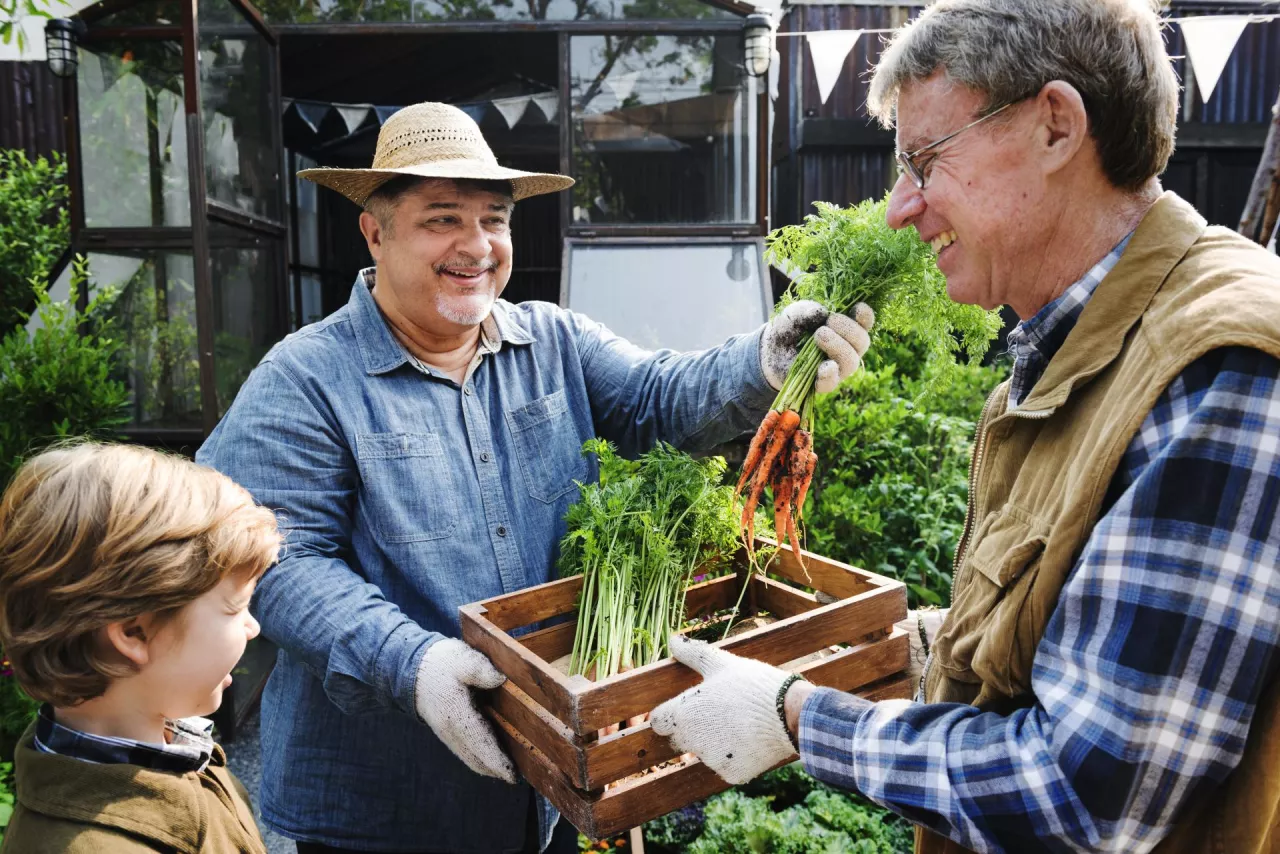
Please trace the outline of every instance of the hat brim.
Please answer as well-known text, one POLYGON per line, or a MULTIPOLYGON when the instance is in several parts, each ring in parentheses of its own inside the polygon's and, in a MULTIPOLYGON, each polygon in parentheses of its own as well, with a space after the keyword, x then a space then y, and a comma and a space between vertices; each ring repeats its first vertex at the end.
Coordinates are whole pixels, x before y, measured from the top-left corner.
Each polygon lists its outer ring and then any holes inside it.
POLYGON ((518 201, 533 196, 562 191, 574 185, 574 179, 559 174, 526 172, 476 160, 433 161, 434 162, 387 169, 362 168, 358 169, 346 169, 323 167, 300 170, 297 176, 334 190, 361 206, 378 187, 394 178, 405 175, 433 178, 487 180, 505 180, 511 182, 513 200, 518 201))

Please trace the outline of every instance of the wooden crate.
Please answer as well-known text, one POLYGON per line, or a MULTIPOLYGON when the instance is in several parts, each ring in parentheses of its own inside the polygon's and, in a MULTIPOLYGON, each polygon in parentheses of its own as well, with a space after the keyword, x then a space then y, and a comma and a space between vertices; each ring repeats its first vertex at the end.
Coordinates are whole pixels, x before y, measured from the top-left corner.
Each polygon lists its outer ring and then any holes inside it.
MULTIPOLYGON (((549 663, 571 651, 576 624, 573 620, 516 637, 510 632, 575 611, 583 577, 577 576, 461 607, 463 640, 488 656, 509 681, 489 695, 488 711, 522 775, 583 833, 594 839, 603 839, 728 788, 720 778, 692 756, 681 757, 645 723, 628 727, 625 721, 644 714, 700 681, 695 672, 669 658, 595 683, 582 676, 567 677, 549 663), (623 730, 602 736, 600 731, 621 722, 623 730)), ((716 643, 735 653, 782 667, 824 651, 826 655, 791 667, 811 681, 871 698, 909 697, 913 688, 906 674, 909 651, 907 634, 893 626, 908 613, 904 584, 804 551, 808 578, 791 551, 784 547, 767 570, 786 581, 753 575, 744 603, 747 614, 770 613, 779 620, 716 643), (807 585, 819 596, 798 588, 807 585)), ((689 587, 686 612, 691 618, 732 607, 740 592, 745 556, 738 555, 739 573, 689 587)))

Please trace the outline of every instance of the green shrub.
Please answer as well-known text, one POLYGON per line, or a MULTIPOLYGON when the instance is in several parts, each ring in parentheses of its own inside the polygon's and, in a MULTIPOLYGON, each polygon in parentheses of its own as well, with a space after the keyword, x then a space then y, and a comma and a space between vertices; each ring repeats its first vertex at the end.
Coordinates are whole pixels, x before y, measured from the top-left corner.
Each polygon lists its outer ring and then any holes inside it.
POLYGON ((646 850, 656 854, 754 854, 767 851, 779 854, 904 854, 912 849, 912 832, 908 823, 854 794, 839 792, 808 775, 798 763, 767 773, 749 783, 644 825, 646 850))
POLYGON ((4 834, 12 817, 16 801, 15 796, 13 774, 13 764, 9 762, 0 762, 0 842, 3 841, 4 834))
POLYGON ((951 564, 962 532, 967 505, 969 460, 974 429, 987 395, 1004 376, 1004 368, 965 364, 949 370, 942 381, 922 373, 923 358, 909 346, 887 342, 868 357, 868 364, 836 393, 818 401, 813 442, 820 461, 805 514, 807 546, 817 553, 904 581, 908 585, 910 605, 946 605, 950 602, 951 564))
POLYGON ((60 155, 55 153, 50 160, 41 157, 31 160, 20 150, 0 150, 0 337, 24 321, 36 303, 31 286, 31 280, 45 281, 52 267, 69 243, 69 223, 66 205, 68 189, 65 183, 66 166, 60 155))
MULTIPOLYGON (((31 284, 42 327, 30 335, 22 325, 0 340, 0 411, 6 414, 0 425, 0 486, 5 485, 25 457, 54 441, 75 436, 108 437, 126 420, 127 389, 113 374, 122 343, 114 335, 105 309, 113 294, 106 292, 95 294, 82 315, 68 302, 52 302, 44 285, 31 284)), ((74 261, 73 282, 78 286, 87 276, 84 259, 74 261)))

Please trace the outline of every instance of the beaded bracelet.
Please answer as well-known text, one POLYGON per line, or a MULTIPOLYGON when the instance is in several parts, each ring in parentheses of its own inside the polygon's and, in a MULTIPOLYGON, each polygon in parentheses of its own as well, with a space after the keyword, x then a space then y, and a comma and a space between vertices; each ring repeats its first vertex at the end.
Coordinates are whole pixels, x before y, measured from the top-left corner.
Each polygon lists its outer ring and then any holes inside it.
POLYGON ((785 706, 786 695, 792 685, 799 681, 805 681, 803 676, 797 673, 791 673, 783 681, 776 696, 775 704, 778 716, 793 746, 798 752, 799 746, 797 737, 791 733, 786 721, 785 706))

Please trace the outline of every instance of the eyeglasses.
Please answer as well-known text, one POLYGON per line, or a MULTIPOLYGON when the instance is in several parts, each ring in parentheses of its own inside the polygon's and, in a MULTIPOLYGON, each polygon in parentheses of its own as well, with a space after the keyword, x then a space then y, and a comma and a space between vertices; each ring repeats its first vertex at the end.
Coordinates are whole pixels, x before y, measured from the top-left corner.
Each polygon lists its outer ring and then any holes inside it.
POLYGON ((949 141, 963 132, 992 118, 1013 105, 1017 101, 1008 103, 949 134, 910 153, 896 152, 896 159, 901 169, 912 181, 918 189, 923 190, 927 184, 933 160, 939 155, 934 154, 922 162, 917 161, 919 157, 949 141))

